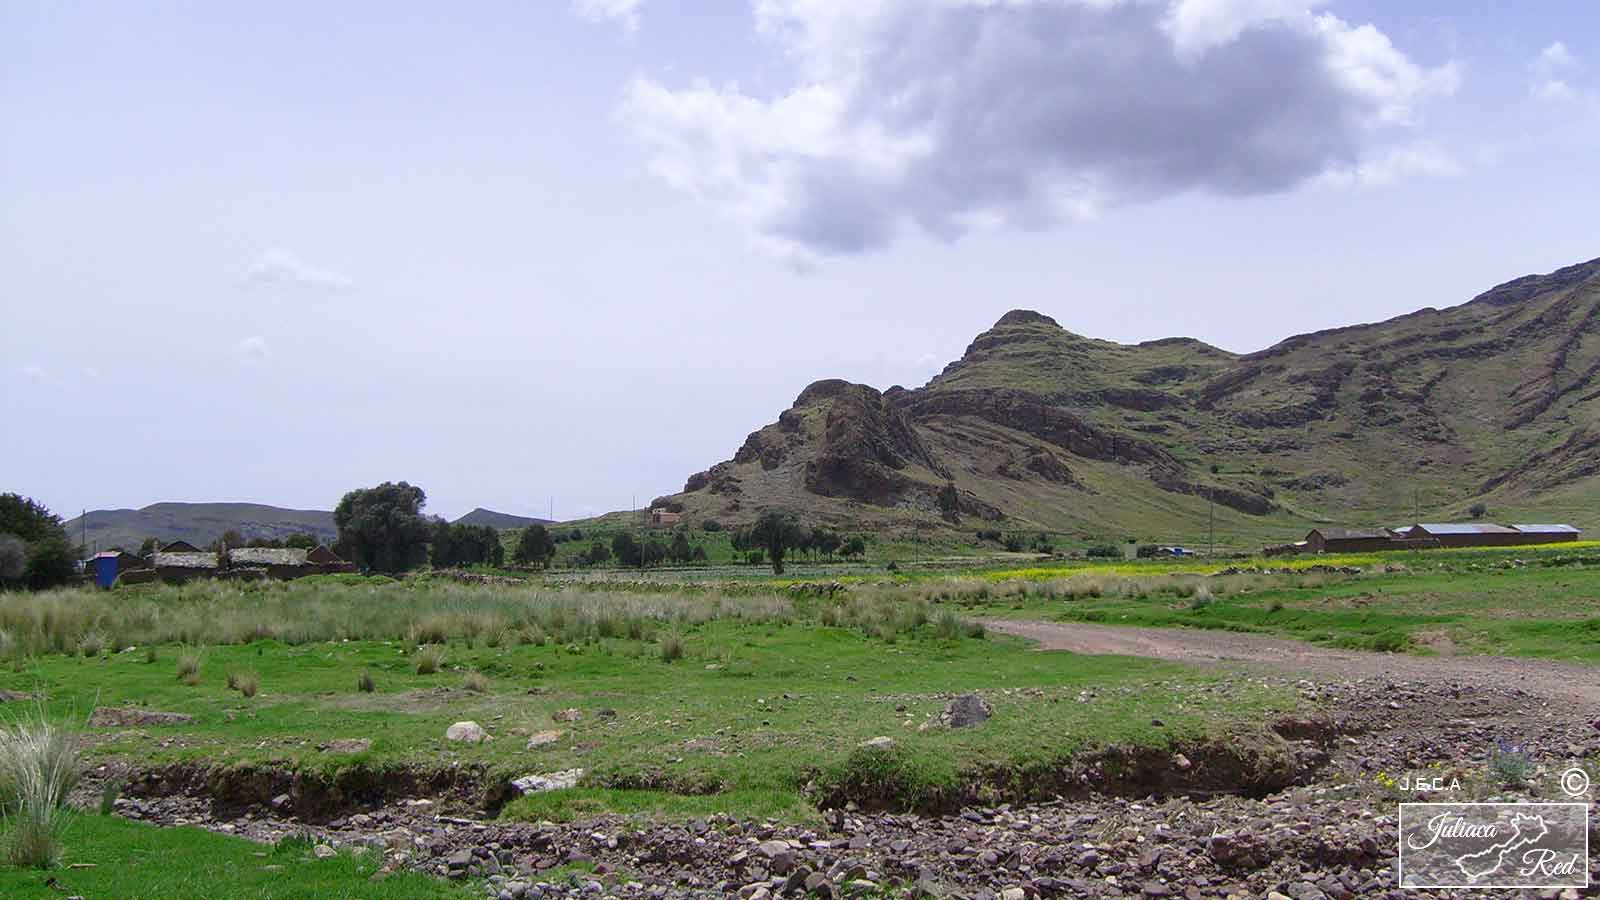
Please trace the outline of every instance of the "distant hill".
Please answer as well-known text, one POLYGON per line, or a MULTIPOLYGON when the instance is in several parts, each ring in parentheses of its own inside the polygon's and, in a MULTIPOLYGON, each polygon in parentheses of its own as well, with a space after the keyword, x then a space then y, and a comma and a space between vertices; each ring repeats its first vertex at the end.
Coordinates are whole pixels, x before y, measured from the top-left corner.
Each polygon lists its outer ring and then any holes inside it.
POLYGON ((733 457, 689 478, 683 491, 652 504, 680 507, 691 522, 711 518, 737 524, 777 505, 841 527, 1058 529, 1103 538, 1208 533, 1214 505, 1218 532, 1291 538, 1312 522, 1392 525, 1422 516, 1461 518, 1474 503, 1485 503, 1494 517, 1600 525, 1600 259, 1541 275, 1515 279, 1454 308, 1422 310, 1385 321, 1294 336, 1257 353, 1236 354, 1184 337, 1127 345, 1075 335, 1044 314, 1020 309, 1005 314, 924 387, 881 391, 836 379, 807 387, 775 423, 752 433, 733 457))
POLYGON ((309 533, 326 543, 334 542, 337 535, 331 511, 288 509, 253 503, 201 503, 161 502, 139 509, 94 510, 66 522, 65 527, 72 541, 84 541, 89 549, 104 549, 115 546, 135 551, 146 537, 154 537, 163 542, 183 540, 202 547, 230 529, 237 531, 247 539, 258 538, 280 539, 294 533, 309 533))
POLYGON ((521 516, 494 511, 479 507, 455 520, 455 524, 486 526, 502 530, 523 528, 535 524, 552 524, 552 520, 539 518, 521 516))

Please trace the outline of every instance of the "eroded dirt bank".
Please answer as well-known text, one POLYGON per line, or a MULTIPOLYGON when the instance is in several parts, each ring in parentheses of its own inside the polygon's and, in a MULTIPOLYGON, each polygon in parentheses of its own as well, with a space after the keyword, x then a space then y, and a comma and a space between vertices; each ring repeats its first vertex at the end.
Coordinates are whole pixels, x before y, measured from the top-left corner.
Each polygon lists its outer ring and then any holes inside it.
MULTIPOLYGON (((174 793, 119 800, 120 815, 168 824, 193 824, 267 841, 302 833, 331 847, 381 855, 388 870, 408 866, 451 878, 484 878, 486 897, 750 897, 871 895, 877 889, 964 898, 1115 897, 1317 898, 1495 896, 1491 891, 1399 891, 1394 876, 1396 802, 1401 799, 1466 799, 1402 793, 1383 780, 1426 769, 1461 776, 1474 798, 1553 796, 1559 772, 1600 752, 1593 707, 1515 687, 1440 678, 1413 681, 1382 677, 1332 683, 1275 676, 1295 686, 1323 715, 1280 725, 1283 741, 1308 760, 1302 783, 1263 795, 1109 796, 1084 788, 1076 797, 1026 805, 976 806, 943 817, 830 809, 819 826, 783 826, 726 818, 657 826, 607 815, 569 824, 514 824, 489 820, 461 784, 436 794, 428 776, 401 780, 399 792, 347 793, 348 810, 332 810, 320 801, 297 811, 294 800, 243 804, 173 782, 174 793), (1538 766, 1526 788, 1506 790, 1483 777, 1499 742, 1517 743, 1538 766), (562 867, 573 862, 593 870, 575 877, 562 867)), ((1195 765, 1174 755, 1161 760, 1164 766, 1195 765)), ((281 786, 265 781, 256 796, 281 786)))

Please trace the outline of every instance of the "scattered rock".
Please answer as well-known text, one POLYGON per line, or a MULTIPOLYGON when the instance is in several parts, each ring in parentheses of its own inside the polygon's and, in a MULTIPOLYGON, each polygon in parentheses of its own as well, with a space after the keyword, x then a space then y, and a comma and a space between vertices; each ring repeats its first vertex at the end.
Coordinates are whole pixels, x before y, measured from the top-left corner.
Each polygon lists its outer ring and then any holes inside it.
POLYGON ((481 743, 492 739, 479 724, 473 721, 462 721, 452 724, 446 731, 445 738, 450 741, 472 743, 481 743))
POLYGON ((552 713, 551 717, 553 721, 564 723, 573 723, 578 721, 582 718, 582 714, 580 710, 575 708, 567 708, 569 709, 558 710, 552 713))
POLYGON ((525 749, 531 750, 557 742, 561 737, 563 732, 556 730, 548 730, 538 732, 530 736, 525 749))
POLYGON ((574 768, 555 772, 523 776, 511 781, 512 788, 519 794, 524 794, 572 788, 576 786, 581 779, 585 770, 581 768, 574 768))
POLYGON ((886 736, 877 736, 864 740, 859 743, 859 747, 883 750, 888 750, 893 748, 895 742, 892 737, 886 736))
POLYGON ((313 855, 319 859, 326 859, 331 858, 337 855, 337 851, 331 846, 327 844, 317 844, 313 849, 313 855))
POLYGON ((952 728, 961 728, 972 727, 983 724, 992 714, 991 707, 976 694, 963 694, 950 701, 939 719, 946 726, 952 728))
POLYGON ((334 739, 318 746, 320 751, 332 753, 355 753, 364 752, 370 749, 372 745, 371 739, 365 738, 353 738, 351 739, 334 739))

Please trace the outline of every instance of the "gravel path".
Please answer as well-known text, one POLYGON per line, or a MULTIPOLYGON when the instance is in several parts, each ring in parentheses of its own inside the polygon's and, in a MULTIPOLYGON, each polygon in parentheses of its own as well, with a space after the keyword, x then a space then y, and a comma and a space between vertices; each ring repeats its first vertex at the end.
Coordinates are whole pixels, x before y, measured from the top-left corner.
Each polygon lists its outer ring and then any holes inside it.
POLYGON ((1427 683, 1462 682, 1515 688, 1543 697, 1600 707, 1600 668, 1519 657, 1473 656, 1424 656, 1330 649, 1299 641, 1206 629, 1164 629, 984 618, 983 623, 988 630, 1036 641, 1040 650, 1067 650, 1075 653, 1125 655, 1193 663, 1227 663, 1257 665, 1319 678, 1357 678, 1376 677, 1427 683))

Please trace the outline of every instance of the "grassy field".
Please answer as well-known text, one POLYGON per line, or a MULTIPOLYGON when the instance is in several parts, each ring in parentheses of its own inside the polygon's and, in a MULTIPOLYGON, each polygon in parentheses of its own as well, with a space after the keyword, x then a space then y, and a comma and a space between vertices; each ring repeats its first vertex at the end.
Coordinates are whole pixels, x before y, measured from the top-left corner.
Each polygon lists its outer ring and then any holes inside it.
POLYGON ((160 828, 115 817, 86 814, 73 817, 67 831, 63 868, 46 871, 0 866, 0 895, 11 898, 114 897, 138 900, 297 898, 371 898, 375 900, 444 900, 482 896, 465 886, 410 872, 397 872, 372 880, 380 862, 376 853, 343 854, 327 859, 316 858, 308 841, 289 839, 271 847, 194 828, 160 828))
POLYGON ((1142 660, 1034 653, 1011 639, 984 639, 921 599, 891 594, 836 601, 814 598, 495 589, 428 582, 412 585, 299 584, 242 588, 208 585, 106 594, 13 595, 0 600, 13 645, 39 647, 0 671, 0 688, 45 694, 60 715, 83 717, 94 706, 135 706, 194 715, 192 724, 91 729, 94 759, 118 758, 146 765, 274 766, 329 779, 349 770, 437 769, 461 764, 487 784, 532 772, 584 768, 583 789, 512 804, 508 815, 563 818, 600 808, 681 813, 714 808, 766 816, 809 817, 818 798, 862 778, 861 765, 886 766, 873 775, 891 806, 928 807, 947 803, 978 774, 1066 765, 1084 750, 1113 745, 1163 747, 1225 733, 1296 705, 1286 693, 1216 674, 1142 660), (981 730, 918 729, 964 690, 982 692, 996 713, 981 730), (446 726, 463 719, 483 723, 495 740, 476 746, 445 741, 446 726), (857 744, 885 734, 896 742, 890 759, 864 758, 857 744), (330 740, 370 737, 372 747, 359 753, 326 752, 330 740), (419 640, 444 657, 437 672, 419 672, 419 640), (531 734, 557 730, 555 742, 529 750, 531 734), (79 628, 84 636, 54 638, 43 628, 79 628), (252 697, 228 686, 247 680, 259 687, 252 697), (84 613, 69 626, 57 605, 84 613), (267 634, 271 621, 295 623, 267 634), (363 673, 375 690, 358 690, 363 673), (557 721, 573 709, 578 721, 557 721))

